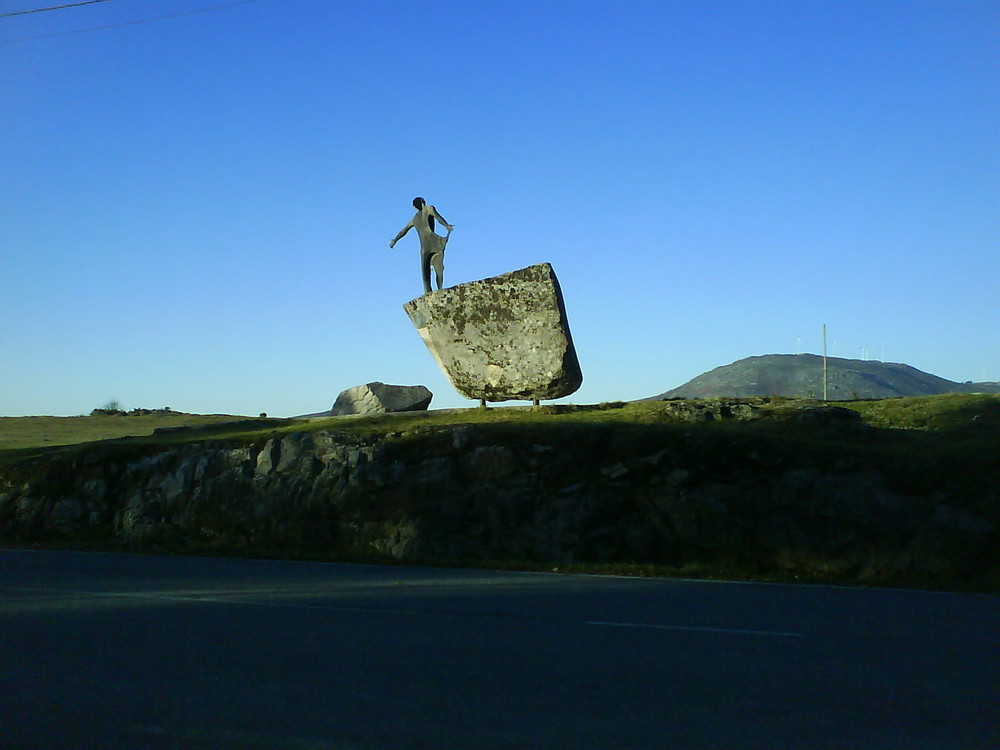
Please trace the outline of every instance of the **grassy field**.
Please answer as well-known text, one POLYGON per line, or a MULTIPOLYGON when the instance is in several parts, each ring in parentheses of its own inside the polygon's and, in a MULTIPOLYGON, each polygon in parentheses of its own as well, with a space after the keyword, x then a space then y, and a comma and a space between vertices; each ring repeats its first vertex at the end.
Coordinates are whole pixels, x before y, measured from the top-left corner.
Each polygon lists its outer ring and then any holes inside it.
MULTIPOLYGON (((0 457, 41 453, 46 449, 134 437, 147 444, 172 444, 208 439, 254 439, 289 432, 328 430, 353 434, 398 436, 427 428, 472 424, 511 424, 529 428, 549 424, 653 424, 677 421, 669 401, 610 402, 596 405, 553 405, 454 409, 391 414, 372 417, 343 417, 300 419, 273 419, 227 415, 202 415, 173 412, 139 416, 19 417, 0 417, 0 457)), ((936 432, 951 431, 983 433, 1000 429, 1000 395, 947 394, 938 396, 824 403, 813 401, 780 398, 755 400, 762 421, 781 419, 817 406, 839 406, 858 412, 865 423, 878 428, 936 432)), ((712 398, 698 401, 710 405, 712 398)))
POLYGON ((249 418, 229 415, 201 415, 170 412, 138 416, 112 415, 66 417, 40 416, 24 417, 0 417, 0 451, 17 450, 71 445, 111 439, 152 435, 155 429, 167 427, 194 427, 242 421, 249 418))
POLYGON ((945 395, 846 402, 841 404, 858 412, 869 426, 895 429, 911 429, 928 430, 1000 428, 1000 395, 990 394, 945 394, 945 395))

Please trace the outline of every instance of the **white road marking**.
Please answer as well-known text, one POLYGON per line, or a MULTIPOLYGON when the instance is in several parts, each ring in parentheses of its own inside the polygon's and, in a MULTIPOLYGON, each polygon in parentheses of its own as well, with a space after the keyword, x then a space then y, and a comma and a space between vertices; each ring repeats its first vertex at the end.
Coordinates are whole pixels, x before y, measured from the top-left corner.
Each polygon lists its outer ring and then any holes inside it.
POLYGON ((614 622, 598 621, 588 621, 583 624, 594 626, 632 628, 662 630, 702 632, 732 634, 784 637, 804 637, 802 633, 792 632, 769 631, 688 626, 641 623, 614 622))

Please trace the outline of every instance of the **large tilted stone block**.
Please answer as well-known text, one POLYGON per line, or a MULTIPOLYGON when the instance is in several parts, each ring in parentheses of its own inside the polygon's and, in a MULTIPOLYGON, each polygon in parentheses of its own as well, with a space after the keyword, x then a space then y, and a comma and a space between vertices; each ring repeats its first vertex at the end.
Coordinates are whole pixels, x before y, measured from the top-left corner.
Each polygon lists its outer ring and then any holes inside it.
POLYGON ((580 387, 583 377, 572 340, 559 284, 551 265, 543 263, 505 274, 428 293, 405 304, 404 309, 439 365, 457 391, 466 398, 492 401, 554 399, 570 395, 580 387))
POLYGON ((356 386, 340 393, 330 412, 330 416, 359 415, 373 415, 394 412, 427 410, 432 398, 432 392, 423 385, 411 386, 389 385, 379 382, 373 382, 365 385, 356 386))

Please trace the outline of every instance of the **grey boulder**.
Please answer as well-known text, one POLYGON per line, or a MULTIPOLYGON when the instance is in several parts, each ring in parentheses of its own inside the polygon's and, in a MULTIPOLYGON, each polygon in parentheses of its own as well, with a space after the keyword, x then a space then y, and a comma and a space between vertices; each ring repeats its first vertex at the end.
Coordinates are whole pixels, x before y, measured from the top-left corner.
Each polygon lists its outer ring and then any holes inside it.
POLYGON ((509 273, 432 292, 406 303, 404 309, 431 353, 456 390, 466 398, 493 401, 554 399, 570 395, 580 387, 583 377, 571 337, 561 290, 551 265, 543 263, 509 273))
POLYGON ((342 391, 337 398, 330 412, 330 416, 361 415, 374 415, 392 412, 418 411, 427 409, 434 395, 423 385, 410 386, 400 385, 391 385, 380 382, 372 382, 342 391))

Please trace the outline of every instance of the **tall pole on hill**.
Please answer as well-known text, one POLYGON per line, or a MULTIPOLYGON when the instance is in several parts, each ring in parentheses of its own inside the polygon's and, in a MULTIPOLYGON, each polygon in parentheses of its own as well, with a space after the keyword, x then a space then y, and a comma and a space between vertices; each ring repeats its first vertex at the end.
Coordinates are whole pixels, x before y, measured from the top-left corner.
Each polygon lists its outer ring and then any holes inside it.
POLYGON ((822 327, 823 347, 823 400, 825 403, 828 399, 828 374, 827 351, 827 328, 825 322, 822 327))

